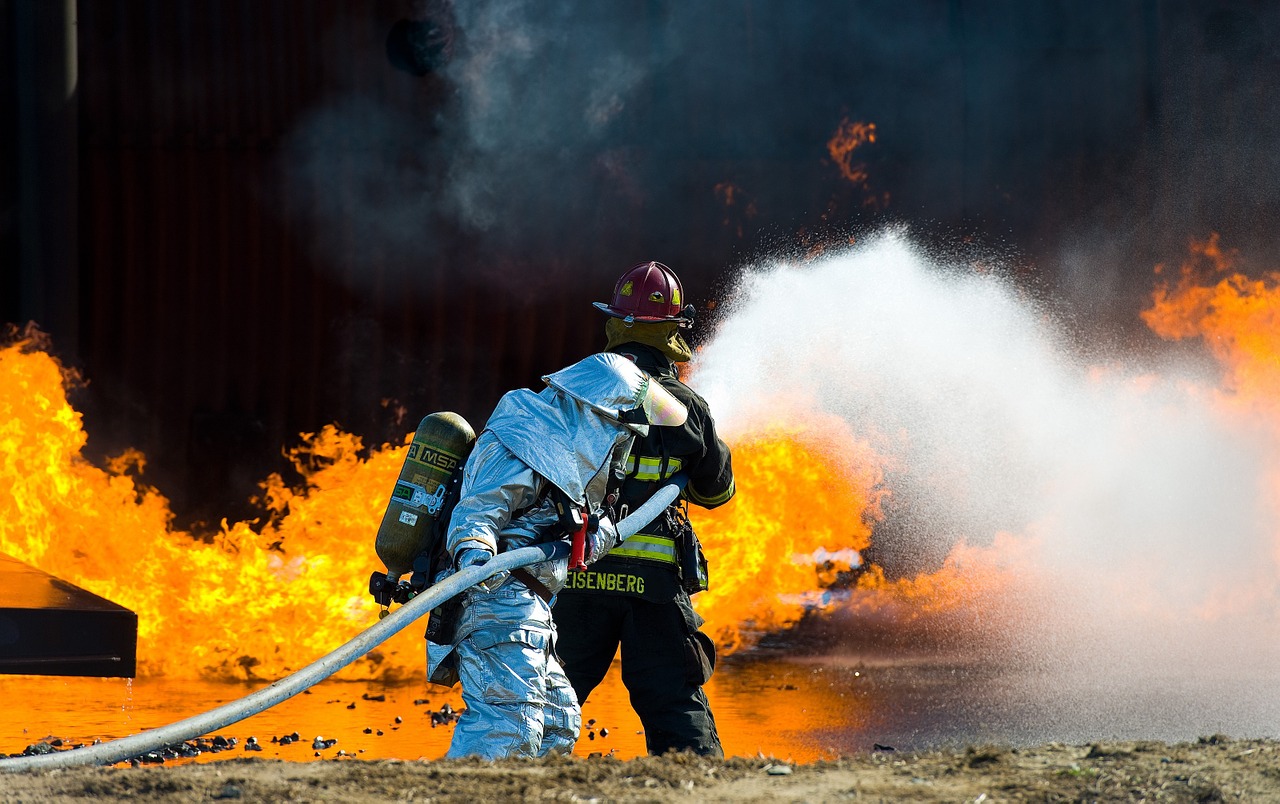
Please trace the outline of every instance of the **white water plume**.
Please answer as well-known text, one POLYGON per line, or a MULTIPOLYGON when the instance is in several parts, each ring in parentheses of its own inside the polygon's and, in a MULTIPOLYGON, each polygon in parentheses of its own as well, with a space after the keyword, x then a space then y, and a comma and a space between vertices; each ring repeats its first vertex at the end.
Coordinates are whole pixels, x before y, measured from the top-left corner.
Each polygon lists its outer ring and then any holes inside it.
POLYGON ((697 358, 694 379, 730 440, 762 425, 770 397, 801 394, 815 411, 836 415, 885 457, 890 506, 872 541, 882 556, 918 574, 933 571, 958 542, 981 546, 988 562, 1010 561, 1020 581, 975 604, 1005 617, 1007 655, 1072 669, 1077 678, 1101 683, 1121 668, 1138 680, 1186 676, 1206 669, 1263 672, 1277 685, 1280 524, 1275 501, 1277 450, 1274 425, 1227 412, 1204 369, 1154 370, 1114 356, 1101 366, 1085 360, 1053 319, 1052 311, 994 273, 929 257, 902 232, 887 232, 849 250, 808 262, 763 264, 745 274, 713 337, 697 358), (1018 555, 1000 556, 1001 546, 1013 544, 1018 555))

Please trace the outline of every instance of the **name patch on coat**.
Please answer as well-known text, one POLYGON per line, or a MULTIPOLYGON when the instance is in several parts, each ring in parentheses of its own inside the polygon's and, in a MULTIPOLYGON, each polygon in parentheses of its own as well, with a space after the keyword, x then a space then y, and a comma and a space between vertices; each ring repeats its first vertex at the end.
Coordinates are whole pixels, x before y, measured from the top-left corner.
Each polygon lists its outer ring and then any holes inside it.
POLYGON ((571 589, 626 593, 643 595, 645 586, 645 578, 634 574, 619 572, 601 572, 588 571, 584 572, 569 572, 566 582, 566 588, 571 589))

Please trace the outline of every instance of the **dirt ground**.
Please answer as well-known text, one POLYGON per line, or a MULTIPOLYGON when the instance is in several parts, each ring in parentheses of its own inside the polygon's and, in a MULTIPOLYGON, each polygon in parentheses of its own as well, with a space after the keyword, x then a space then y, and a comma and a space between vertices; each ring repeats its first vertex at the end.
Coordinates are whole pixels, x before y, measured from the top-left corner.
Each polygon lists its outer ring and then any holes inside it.
POLYGON ((231 759, 197 764, 125 766, 0 774, 0 802, 75 802, 91 799, 142 802, 250 801, 255 802, 384 802, 631 801, 822 802, 846 800, 936 802, 1067 801, 1280 802, 1280 740, 1235 740, 1213 735, 1195 743, 1117 742, 1073 746, 1054 744, 1022 749, 994 746, 912 754, 888 751, 794 766, 764 757, 709 760, 687 755, 623 760, 600 757, 490 763, 475 761, 369 761, 346 759, 300 763, 253 759, 231 759))

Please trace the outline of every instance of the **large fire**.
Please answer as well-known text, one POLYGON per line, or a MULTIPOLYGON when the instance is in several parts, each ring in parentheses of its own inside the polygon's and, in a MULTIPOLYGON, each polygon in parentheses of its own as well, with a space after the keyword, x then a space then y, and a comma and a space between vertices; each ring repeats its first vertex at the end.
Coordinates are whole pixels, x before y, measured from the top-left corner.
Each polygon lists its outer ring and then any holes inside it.
POLYGON ((773 423, 732 443, 737 494, 731 503, 710 511, 691 510, 691 518, 711 560, 711 588, 696 597, 698 609, 721 644, 733 649, 749 643, 756 633, 790 626, 801 618, 807 605, 800 593, 817 590, 840 570, 851 570, 869 543, 880 497, 880 460, 868 445, 857 440, 839 418, 807 413, 801 403, 771 410, 773 423))
MULTIPOLYGON (((1183 263, 1171 283, 1167 278, 1155 289, 1152 307, 1142 313, 1144 322, 1161 337, 1172 340, 1200 337, 1223 368, 1223 378, 1217 396, 1222 407, 1234 415, 1265 423, 1280 438, 1280 271, 1269 271, 1257 280, 1235 271, 1238 255, 1223 249, 1215 232, 1207 240, 1191 242, 1191 257, 1183 263)), ((1269 486, 1277 515, 1275 521, 1280 523, 1280 458, 1275 458, 1269 486)), ((1280 566, 1280 524, 1273 529, 1273 560, 1280 566)), ((1220 601, 1219 607, 1230 608, 1233 601, 1220 601)), ((1166 274, 1165 266, 1157 266, 1157 274, 1166 274)), ((1243 590, 1233 590, 1232 595, 1239 596, 1243 590)))
MULTIPOLYGON (((262 482, 263 517, 251 522, 225 522, 211 543, 175 529, 167 498, 141 481, 146 458, 133 450, 98 468, 80 455, 87 439, 80 414, 67 401, 67 383, 75 380, 44 347, 39 336, 30 334, 0 350, 0 413, 5 421, 3 482, 11 492, 0 499, 0 551, 132 609, 139 615, 139 672, 212 678, 278 678, 311 662, 376 621, 377 608, 365 589, 370 570, 381 568, 373 550, 374 536, 407 447, 389 444, 365 452, 360 439, 329 425, 288 452, 306 485, 292 489, 276 474, 262 482)), ((803 602, 778 603, 777 595, 818 589, 816 564, 793 559, 821 545, 831 551, 864 549, 870 538, 870 521, 848 511, 874 511, 876 464, 852 442, 839 453, 818 428, 793 424, 771 428, 735 446, 739 499, 714 514, 693 513, 715 563, 713 588, 699 599, 700 609, 729 648, 741 644, 743 627, 751 633, 794 623, 803 611, 803 602)), ((421 630, 412 626, 343 673, 343 677, 395 679, 423 671, 421 630)))
MULTIPOLYGON (((288 489, 276 475, 264 481, 264 522, 225 523, 212 544, 171 528, 173 517, 165 496, 139 481, 146 464, 141 454, 127 453, 98 468, 80 455, 87 439, 79 414, 68 404, 63 368, 30 336, 0 350, 0 415, 4 460, 0 481, 9 493, 0 497, 0 551, 132 609, 139 615, 139 673, 233 678, 282 676, 333 649, 376 619, 376 610, 364 587, 376 561, 371 541, 406 447, 385 446, 360 459, 360 440, 331 427, 310 435, 290 454, 306 477, 306 489, 288 489)), ((419 666, 421 635, 402 634, 349 673, 354 676, 394 676, 419 666)))
MULTIPOLYGON (((0 349, 0 551, 132 609, 139 615, 139 674, 217 678, 278 678, 314 660, 376 621, 378 610, 365 589, 370 571, 381 568, 373 550, 374 536, 407 447, 401 443, 365 449, 359 438, 332 426, 307 435, 288 453, 306 482, 295 489, 273 474, 262 482, 262 517, 252 522, 226 522, 212 541, 175 529, 167 498, 144 482, 146 457, 131 450, 97 467, 81 456, 87 439, 80 415, 68 402, 67 388, 76 378, 50 355, 39 333, 29 332, 0 349)), ((716 511, 690 511, 712 562, 712 587, 695 600, 717 641, 730 650, 749 645, 756 634, 792 625, 840 577, 850 606, 862 611, 895 610, 904 619, 926 611, 978 611, 980 600, 1001 583, 998 555, 1009 561, 1025 542, 1000 533, 987 548, 959 545, 937 573, 890 582, 874 566, 852 574, 880 516, 884 472, 892 456, 878 455, 840 420, 814 412, 792 398, 752 418, 765 424, 731 438, 738 488, 736 500, 716 511)), ((1201 337, 1224 366, 1223 406, 1261 414, 1280 427, 1280 273, 1253 280, 1232 273, 1216 238, 1200 244, 1174 281, 1161 284, 1143 318, 1156 334, 1172 339, 1201 337)), ((422 674, 422 630, 415 625, 342 673, 342 677, 390 679, 422 674)))

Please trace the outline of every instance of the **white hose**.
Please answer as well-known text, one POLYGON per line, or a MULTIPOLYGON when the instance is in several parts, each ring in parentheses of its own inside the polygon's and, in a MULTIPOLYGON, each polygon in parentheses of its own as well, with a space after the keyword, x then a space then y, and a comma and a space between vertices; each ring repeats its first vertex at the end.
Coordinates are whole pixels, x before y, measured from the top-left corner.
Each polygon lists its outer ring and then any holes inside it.
MULTIPOLYGON (((12 772, 86 765, 109 765, 213 732, 263 711, 326 679, 362 656, 447 600, 495 574, 567 555, 569 547, 561 541, 500 553, 486 563, 469 567, 428 588, 401 607, 337 649, 298 671, 246 696, 201 714, 161 727, 100 744, 39 755, 0 758, 0 771, 12 772)), ((621 538, 628 538, 647 525, 677 497, 684 484, 683 477, 677 476, 634 512, 617 524, 621 538)))

